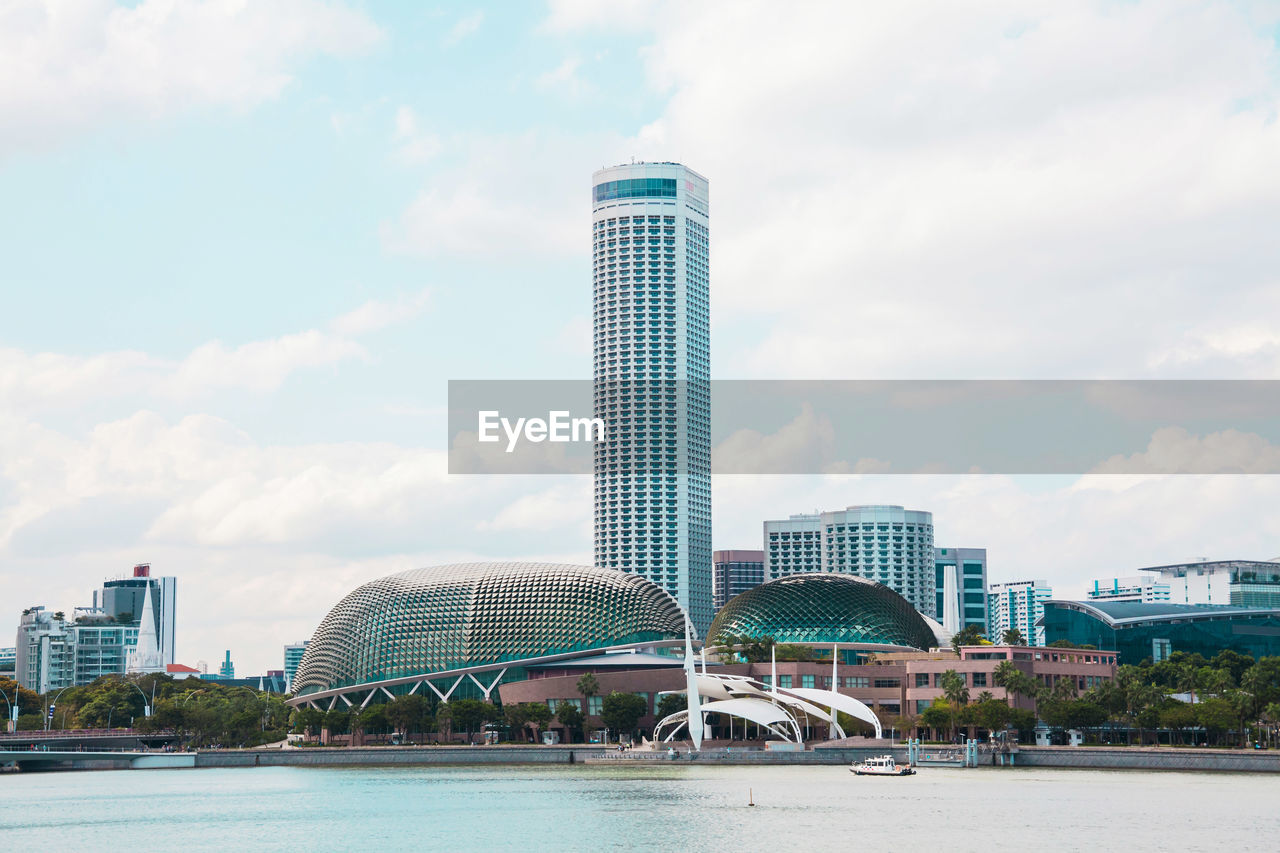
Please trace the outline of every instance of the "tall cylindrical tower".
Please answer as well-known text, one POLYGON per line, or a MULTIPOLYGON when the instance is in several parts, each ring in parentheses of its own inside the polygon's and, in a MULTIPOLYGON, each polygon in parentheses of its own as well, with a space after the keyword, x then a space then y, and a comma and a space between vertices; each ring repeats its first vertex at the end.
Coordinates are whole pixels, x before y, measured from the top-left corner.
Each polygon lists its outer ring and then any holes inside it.
POLYGON ((605 423, 605 440, 595 446, 595 559, 598 566, 640 574, 669 591, 687 611, 695 627, 704 634, 712 619, 709 345, 709 261, 708 180, 677 163, 638 163, 599 170, 593 177, 594 411, 605 423))

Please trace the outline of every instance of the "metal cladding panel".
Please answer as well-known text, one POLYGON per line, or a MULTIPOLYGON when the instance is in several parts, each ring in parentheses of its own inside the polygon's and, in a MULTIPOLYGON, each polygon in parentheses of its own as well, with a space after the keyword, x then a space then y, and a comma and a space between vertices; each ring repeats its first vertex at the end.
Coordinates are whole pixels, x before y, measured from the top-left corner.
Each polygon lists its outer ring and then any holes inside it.
POLYGON ((933 631, 906 599, 884 585, 853 575, 822 573, 792 575, 758 586, 731 599, 717 614, 707 635, 712 638, 725 633, 740 636, 770 636, 780 643, 822 644, 837 643, 882 644, 926 649, 937 644, 933 631))
POLYGON ((684 634, 684 613, 673 597, 640 576, 583 566, 513 562, 457 564, 409 571, 366 583, 349 594, 330 611, 312 637, 295 676, 294 687, 298 694, 382 680, 561 653, 679 638, 684 634))

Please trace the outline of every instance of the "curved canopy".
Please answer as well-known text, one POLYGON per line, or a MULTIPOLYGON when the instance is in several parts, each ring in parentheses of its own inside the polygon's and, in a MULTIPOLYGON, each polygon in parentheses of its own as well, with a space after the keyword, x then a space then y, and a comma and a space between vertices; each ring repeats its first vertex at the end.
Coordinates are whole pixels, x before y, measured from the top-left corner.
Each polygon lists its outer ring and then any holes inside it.
POLYGON ((876 737, 880 738, 882 734, 881 724, 874 712, 863 703, 852 697, 834 691, 811 688, 792 688, 788 691, 815 703, 834 708, 873 725, 876 737))
POLYGON ((724 713, 743 718, 763 726, 771 726, 777 723, 788 723, 793 720, 786 711, 771 702, 752 698, 733 699, 709 702, 702 706, 702 710, 707 713, 724 713))

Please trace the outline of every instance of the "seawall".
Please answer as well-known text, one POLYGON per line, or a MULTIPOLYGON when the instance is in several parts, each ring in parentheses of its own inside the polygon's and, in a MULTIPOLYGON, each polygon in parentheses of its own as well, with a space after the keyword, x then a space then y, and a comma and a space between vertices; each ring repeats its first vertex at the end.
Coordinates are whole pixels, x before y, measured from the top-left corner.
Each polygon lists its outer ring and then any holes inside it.
MULTIPOLYGON (((907 751, 904 746, 865 748, 826 748, 797 752, 780 752, 716 749, 696 754, 680 753, 673 760, 666 752, 625 751, 585 746, 528 746, 345 747, 207 751, 196 754, 195 767, 459 765, 526 765, 567 764, 614 765, 685 765, 690 764, 736 766, 771 765, 847 765, 867 757, 891 753, 899 763, 907 762, 907 751)), ((1021 747, 1014 755, 1011 769, 1052 767, 1069 768, 1239 772, 1280 772, 1280 751, 1224 750, 1134 747, 1021 747)), ((979 756, 981 765, 994 764, 995 757, 987 753, 979 756)))

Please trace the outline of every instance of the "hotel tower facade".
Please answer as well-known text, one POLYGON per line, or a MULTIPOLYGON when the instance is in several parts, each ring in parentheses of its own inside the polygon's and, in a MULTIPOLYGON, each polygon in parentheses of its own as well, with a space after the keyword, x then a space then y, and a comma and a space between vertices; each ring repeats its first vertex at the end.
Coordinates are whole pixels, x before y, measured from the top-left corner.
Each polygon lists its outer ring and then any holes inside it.
POLYGON ((673 594, 702 635, 712 620, 709 343, 709 216, 707 179, 677 163, 638 163, 602 169, 593 176, 593 302, 594 414, 605 422, 605 440, 596 442, 594 454, 594 533, 596 566, 642 575, 673 594))

